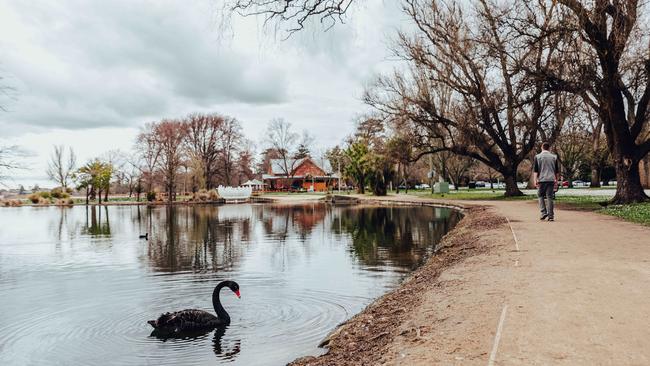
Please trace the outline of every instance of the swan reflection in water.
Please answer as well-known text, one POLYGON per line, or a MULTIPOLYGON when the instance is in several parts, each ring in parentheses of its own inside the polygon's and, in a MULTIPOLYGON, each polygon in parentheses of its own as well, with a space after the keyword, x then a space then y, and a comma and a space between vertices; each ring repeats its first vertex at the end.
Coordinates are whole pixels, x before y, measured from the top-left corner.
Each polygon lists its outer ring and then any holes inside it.
POLYGON ((175 340, 179 340, 190 341, 202 339, 209 334, 214 331, 212 339, 212 344, 213 350, 216 356, 221 359, 232 360, 241 352, 241 340, 237 339, 229 341, 224 346, 222 340, 229 326, 220 326, 214 329, 200 330, 180 333, 170 333, 154 329, 150 335, 150 337, 154 337, 164 342, 172 339, 175 340))

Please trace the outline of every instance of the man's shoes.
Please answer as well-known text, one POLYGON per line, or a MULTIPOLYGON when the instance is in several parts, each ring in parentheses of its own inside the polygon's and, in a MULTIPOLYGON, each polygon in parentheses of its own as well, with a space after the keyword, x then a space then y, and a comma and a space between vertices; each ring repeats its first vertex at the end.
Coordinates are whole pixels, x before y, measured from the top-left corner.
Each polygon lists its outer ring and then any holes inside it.
POLYGON ((541 219, 542 221, 546 219, 548 216, 548 214, 544 214, 540 217, 540 221, 541 219))
POLYGON ((549 217, 548 220, 550 222, 554 221, 554 218, 553 217, 549 217))

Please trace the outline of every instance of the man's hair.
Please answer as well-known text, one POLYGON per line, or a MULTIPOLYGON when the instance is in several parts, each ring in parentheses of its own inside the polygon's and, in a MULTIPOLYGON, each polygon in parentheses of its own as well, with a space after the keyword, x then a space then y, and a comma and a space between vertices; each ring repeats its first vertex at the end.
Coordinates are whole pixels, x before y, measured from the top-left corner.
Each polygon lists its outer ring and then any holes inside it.
POLYGON ((548 142, 543 142, 542 145, 542 149, 547 150, 551 149, 550 148, 550 143, 548 142))

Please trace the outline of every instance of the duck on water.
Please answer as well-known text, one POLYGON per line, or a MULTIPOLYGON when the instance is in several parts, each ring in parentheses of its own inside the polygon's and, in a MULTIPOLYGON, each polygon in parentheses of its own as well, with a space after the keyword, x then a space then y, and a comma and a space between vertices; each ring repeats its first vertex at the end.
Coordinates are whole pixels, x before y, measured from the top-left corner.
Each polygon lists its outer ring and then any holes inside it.
POLYGON ((230 324, 230 317, 221 304, 220 299, 220 292, 223 287, 227 287, 239 298, 241 298, 239 290, 239 286, 235 281, 221 281, 215 288, 212 295, 212 301, 216 316, 206 311, 195 309, 189 309, 173 312, 168 312, 161 315, 158 319, 147 321, 153 327, 155 332, 172 335, 188 332, 193 332, 205 330, 210 330, 220 326, 225 326, 230 324))

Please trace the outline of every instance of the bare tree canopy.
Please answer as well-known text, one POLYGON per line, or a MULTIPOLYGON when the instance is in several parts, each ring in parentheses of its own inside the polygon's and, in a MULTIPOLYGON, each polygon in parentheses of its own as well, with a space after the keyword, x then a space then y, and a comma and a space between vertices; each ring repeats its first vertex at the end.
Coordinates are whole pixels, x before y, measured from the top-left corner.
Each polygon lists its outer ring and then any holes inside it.
POLYGON ((550 38, 538 41, 556 10, 555 6, 531 8, 521 3, 508 7, 497 6, 487 0, 481 1, 468 14, 457 1, 405 0, 404 10, 416 26, 415 34, 400 33, 395 53, 409 65, 408 73, 396 72, 391 76, 379 78, 374 88, 368 91, 364 100, 385 115, 408 119, 418 137, 417 146, 423 154, 447 151, 475 159, 491 167, 503 175, 506 185, 506 195, 522 195, 516 184, 516 174, 519 165, 535 147, 541 133, 553 140, 560 131, 562 115, 567 113, 565 96, 545 91, 544 84, 527 75, 523 65, 541 66, 554 61, 558 48, 555 40, 550 38), (520 15, 536 21, 535 27, 525 27, 517 20, 520 15))
POLYGON ((344 16, 349 9, 354 0, 237 0, 226 0, 224 3, 224 9, 228 14, 233 13, 245 16, 258 15, 263 16, 265 25, 272 23, 277 27, 285 27, 290 34, 305 28, 306 24, 313 19, 317 21, 328 29, 335 25, 337 22, 344 23, 344 16))
POLYGON ((66 189, 74 173, 76 165, 76 156, 71 146, 68 151, 68 158, 65 157, 65 148, 63 145, 59 145, 54 147, 54 149, 51 155, 46 173, 50 179, 58 183, 62 187, 66 189))
POLYGON ((145 188, 147 193, 152 192, 154 180, 155 171, 159 163, 161 152, 161 147, 157 142, 155 134, 155 123, 147 123, 141 130, 137 138, 136 146, 136 150, 138 153, 138 158, 132 163, 141 170, 145 183, 145 188))
POLYGON ((266 142, 269 148, 273 149, 281 162, 281 168, 286 176, 290 178, 293 177, 295 171, 297 159, 293 158, 299 145, 300 135, 292 130, 292 124, 289 122, 281 118, 277 118, 270 121, 266 131, 266 142))
POLYGON ((172 202, 175 198, 176 180, 177 174, 182 162, 182 145, 187 133, 187 126, 180 121, 176 120, 163 120, 156 124, 153 131, 155 140, 160 149, 160 166, 163 175, 164 183, 166 189, 168 202, 172 202))
POLYGON ((204 183, 207 189, 213 188, 216 165, 219 155, 219 143, 224 134, 223 127, 227 118, 219 115, 192 114, 186 118, 188 132, 184 142, 191 159, 195 159, 199 164, 196 168, 202 171, 204 183))
POLYGON ((6 173, 12 170, 21 168, 20 164, 15 160, 20 154, 20 149, 16 145, 10 146, 4 146, 0 145, 0 182, 6 178, 6 173))

